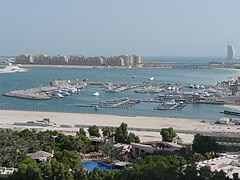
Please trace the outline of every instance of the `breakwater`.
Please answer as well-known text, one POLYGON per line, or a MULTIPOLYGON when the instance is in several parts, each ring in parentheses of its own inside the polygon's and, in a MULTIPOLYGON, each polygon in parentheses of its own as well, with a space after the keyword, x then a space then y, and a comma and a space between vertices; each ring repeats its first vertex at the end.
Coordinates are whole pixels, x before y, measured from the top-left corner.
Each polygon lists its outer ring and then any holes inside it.
POLYGON ((65 96, 67 96, 76 93, 80 91, 80 89, 87 87, 87 83, 85 82, 76 81, 64 80, 54 80, 47 86, 40 87, 23 90, 12 91, 7 93, 4 93, 3 96, 19 98, 33 100, 48 100, 54 98, 62 98, 65 96))

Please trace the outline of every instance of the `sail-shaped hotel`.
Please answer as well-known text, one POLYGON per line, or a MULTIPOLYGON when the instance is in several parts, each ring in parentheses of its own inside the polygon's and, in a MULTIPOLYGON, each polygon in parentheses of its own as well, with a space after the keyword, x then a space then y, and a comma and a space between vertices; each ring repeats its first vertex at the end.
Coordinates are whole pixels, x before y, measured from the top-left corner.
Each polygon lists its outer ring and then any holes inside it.
POLYGON ((227 50, 227 59, 235 59, 235 51, 232 45, 228 43, 227 50))

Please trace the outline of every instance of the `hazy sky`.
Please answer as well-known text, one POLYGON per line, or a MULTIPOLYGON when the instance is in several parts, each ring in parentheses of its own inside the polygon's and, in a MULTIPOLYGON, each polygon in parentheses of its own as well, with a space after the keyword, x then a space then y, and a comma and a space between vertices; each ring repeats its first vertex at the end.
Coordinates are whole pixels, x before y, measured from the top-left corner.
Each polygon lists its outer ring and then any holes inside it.
POLYGON ((177 56, 225 56, 226 52, 226 47, 228 40, 234 46, 238 56, 240 53, 240 0, 37 0, 2 0, 0 6, 0 55, 17 55, 22 53, 35 54, 59 54, 70 55, 74 54, 93 55, 135 54, 144 55, 177 56))

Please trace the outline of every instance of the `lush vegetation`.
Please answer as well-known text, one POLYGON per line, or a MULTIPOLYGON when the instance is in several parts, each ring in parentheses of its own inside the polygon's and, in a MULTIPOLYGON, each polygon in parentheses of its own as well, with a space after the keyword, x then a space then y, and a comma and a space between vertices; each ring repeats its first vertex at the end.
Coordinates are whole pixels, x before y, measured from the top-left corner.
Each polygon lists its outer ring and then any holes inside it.
POLYGON ((136 143, 140 142, 139 137, 137 136, 134 135, 136 134, 129 132, 131 133, 128 133, 127 126, 127 124, 125 123, 121 123, 120 127, 116 128, 115 133, 115 141, 121 143, 128 143, 126 144, 132 143, 136 143))
POLYGON ((213 154, 217 152, 221 151, 220 147, 213 138, 206 136, 204 136, 197 134, 194 137, 193 146, 192 144, 193 150, 194 151, 198 153, 203 154, 208 153, 213 154))
POLYGON ((162 140, 168 142, 173 142, 174 138, 178 137, 177 136, 175 132, 172 127, 168 127, 170 128, 162 128, 160 133, 162 137, 162 140))
MULTIPOLYGON (((220 148, 213 139, 199 135, 194 136, 193 151, 189 148, 182 148, 180 151, 172 153, 161 151, 149 156, 143 157, 135 161, 132 167, 127 167, 120 171, 115 170, 107 171, 103 171, 97 168, 90 172, 84 170, 80 163, 82 154, 95 151, 96 147, 92 144, 91 139, 88 138, 84 129, 81 127, 75 136, 68 136, 58 132, 54 131, 37 132, 33 130, 24 130, 20 132, 9 130, 0 130, 0 166, 11 167, 17 167, 19 171, 8 177, 8 179, 34 179, 38 180, 45 179, 67 179, 114 180, 123 180, 127 179, 131 180, 158 179, 171 180, 184 179, 188 180, 192 179, 203 180, 211 179, 216 180, 226 179, 224 172, 213 172, 206 168, 196 168, 195 162, 210 158, 220 151, 220 148), (27 154, 40 150, 50 152, 54 150, 54 157, 47 162, 38 164, 35 160, 31 159, 27 154)), ((127 131, 127 124, 123 123, 117 129, 105 128, 101 129, 105 137, 115 136, 116 141, 124 143, 139 142, 139 138, 133 133, 127 131)), ((122 159, 121 149, 108 142, 104 142, 100 146, 101 151, 113 161, 115 159, 122 159)), ((175 138, 173 129, 168 128, 161 133, 168 140, 175 138)), ((100 133, 98 127, 92 126, 88 130, 91 135, 100 133)))
POLYGON ((88 129, 88 133, 89 131, 90 136, 100 137, 99 129, 96 125, 92 125, 94 126, 90 126, 88 129))

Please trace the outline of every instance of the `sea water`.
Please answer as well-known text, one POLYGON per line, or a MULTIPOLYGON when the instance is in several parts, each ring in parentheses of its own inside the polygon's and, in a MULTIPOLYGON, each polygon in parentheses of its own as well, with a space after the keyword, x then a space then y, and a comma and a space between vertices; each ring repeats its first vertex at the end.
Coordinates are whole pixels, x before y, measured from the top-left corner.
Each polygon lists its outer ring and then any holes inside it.
MULTIPOLYGON (((218 69, 139 69, 121 69, 107 68, 103 69, 99 68, 74 68, 38 67, 30 67, 31 70, 27 72, 17 73, 4 73, 0 74, 0 94, 15 90, 31 88, 48 85, 53 80, 59 79, 72 80, 79 80, 88 79, 92 82, 121 82, 140 83, 146 80, 150 77, 154 77, 156 79, 152 83, 173 83, 189 85, 190 84, 215 84, 224 80, 228 80, 236 75, 236 71, 232 70, 218 69), (132 78, 133 75, 137 77, 132 78)), ((89 86, 89 87, 80 91, 80 93, 65 97, 61 99, 41 100, 28 100, 8 97, 0 96, 0 109, 24 110, 39 111, 62 112, 111 114, 134 116, 140 115, 143 116, 152 116, 175 117, 206 119, 216 119, 227 115, 225 115, 218 112, 228 109, 220 105, 196 104, 189 104, 181 110, 170 110, 162 111, 153 109, 158 104, 150 103, 144 103, 138 104, 130 108, 120 108, 102 109, 97 111, 93 108, 77 107, 77 104, 87 104, 103 102, 110 100, 119 99, 125 97, 136 99, 144 99, 153 98, 156 94, 144 94, 134 93, 134 90, 130 90, 117 93, 105 93, 103 88, 99 86, 89 86), (99 92, 101 96, 91 96, 95 92, 99 92)))

